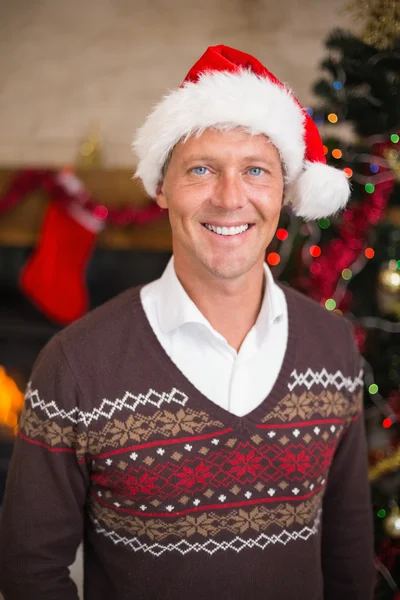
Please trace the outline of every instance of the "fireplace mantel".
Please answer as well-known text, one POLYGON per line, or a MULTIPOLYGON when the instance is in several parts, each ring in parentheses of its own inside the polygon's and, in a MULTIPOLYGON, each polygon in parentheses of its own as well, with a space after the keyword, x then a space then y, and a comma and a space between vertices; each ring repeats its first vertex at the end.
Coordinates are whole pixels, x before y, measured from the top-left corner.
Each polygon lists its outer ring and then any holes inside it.
MULTIPOLYGON (((145 193, 140 181, 132 178, 133 170, 121 169, 89 168, 91 169, 76 169, 75 174, 84 184, 92 196, 109 208, 142 207, 152 201, 145 193)), ((39 190, 29 194, 12 211, 0 217, 0 246, 8 246, 31 247, 36 244, 46 207, 50 199, 45 191, 39 190)), ((138 249, 143 250, 170 251, 172 246, 169 222, 166 214, 159 219, 147 225, 130 225, 123 227, 107 226, 105 230, 99 235, 98 242, 99 247, 120 250, 138 249)), ((0 196, 6 192, 8 186, 19 170, 18 168, 0 168, 0 196)))

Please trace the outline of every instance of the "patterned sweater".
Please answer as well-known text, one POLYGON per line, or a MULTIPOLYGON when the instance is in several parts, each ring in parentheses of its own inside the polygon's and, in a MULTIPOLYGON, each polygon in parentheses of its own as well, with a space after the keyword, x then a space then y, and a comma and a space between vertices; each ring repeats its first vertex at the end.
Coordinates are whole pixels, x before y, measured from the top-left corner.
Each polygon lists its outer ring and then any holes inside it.
POLYGON ((362 375, 349 324, 291 289, 284 288, 288 304, 289 332, 287 352, 278 378, 269 396, 252 413, 240 418, 211 402, 192 386, 165 353, 147 321, 140 300, 139 287, 120 295, 55 336, 41 353, 32 372, 8 478, 0 532, 0 587, 7 600, 77 600, 77 592, 67 567, 73 563, 78 544, 84 539, 85 600, 244 600, 370 600, 374 583, 371 515, 362 406, 362 375))

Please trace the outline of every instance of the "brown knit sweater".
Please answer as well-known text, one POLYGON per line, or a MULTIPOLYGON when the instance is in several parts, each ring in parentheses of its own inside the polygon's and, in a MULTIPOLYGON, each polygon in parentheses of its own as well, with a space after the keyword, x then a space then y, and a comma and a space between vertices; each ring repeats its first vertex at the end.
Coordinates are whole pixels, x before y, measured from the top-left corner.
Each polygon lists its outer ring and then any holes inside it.
POLYGON ((208 400, 186 379, 163 350, 145 317, 137 287, 122 294, 55 336, 39 356, 32 374, 9 473, 0 531, 0 587, 7 600, 76 600, 77 592, 68 570, 80 541, 84 540, 85 600, 246 600, 370 600, 374 582, 372 528, 362 407, 362 382, 359 359, 348 323, 292 290, 285 288, 289 314, 289 344, 278 379, 267 399, 247 416, 239 418, 208 400))

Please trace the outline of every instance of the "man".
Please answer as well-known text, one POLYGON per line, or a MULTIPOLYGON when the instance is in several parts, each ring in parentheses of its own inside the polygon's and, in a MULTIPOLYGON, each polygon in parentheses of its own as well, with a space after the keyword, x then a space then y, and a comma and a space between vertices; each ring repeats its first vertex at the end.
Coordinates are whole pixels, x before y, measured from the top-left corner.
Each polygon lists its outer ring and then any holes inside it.
POLYGON ((167 95, 149 116, 133 144, 139 156, 138 172, 147 190, 169 214, 173 236, 173 259, 160 279, 144 287, 125 292, 53 338, 37 360, 28 389, 10 470, 1 526, 2 560, 1 584, 6 600, 76 600, 77 592, 67 570, 83 537, 86 600, 172 599, 365 600, 372 598, 374 584, 371 517, 362 411, 362 375, 359 356, 347 321, 286 287, 277 286, 264 262, 265 251, 275 232, 283 200, 304 218, 318 218, 335 212, 348 201, 348 183, 343 173, 325 165, 322 143, 314 124, 289 90, 253 57, 225 46, 210 47, 190 71, 181 87, 167 95))

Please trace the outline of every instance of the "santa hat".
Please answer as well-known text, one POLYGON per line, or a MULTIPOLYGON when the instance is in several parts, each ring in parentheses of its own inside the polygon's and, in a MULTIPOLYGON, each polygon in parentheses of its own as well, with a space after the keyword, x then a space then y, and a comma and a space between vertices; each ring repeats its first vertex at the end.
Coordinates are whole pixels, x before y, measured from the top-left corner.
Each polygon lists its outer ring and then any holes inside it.
POLYGON ((344 172, 327 165, 323 150, 323 144, 316 125, 289 88, 282 83, 255 58, 250 55, 223 45, 209 47, 188 73, 179 89, 170 91, 153 110, 137 133, 132 146, 139 158, 136 176, 141 178, 148 194, 155 198, 157 186, 162 178, 162 170, 170 152, 181 139, 198 134, 211 127, 243 127, 252 134, 265 134, 278 150, 284 167, 286 187, 285 202, 291 204, 294 212, 306 219, 317 219, 331 215, 344 207, 349 197, 350 192, 348 180, 344 172))

